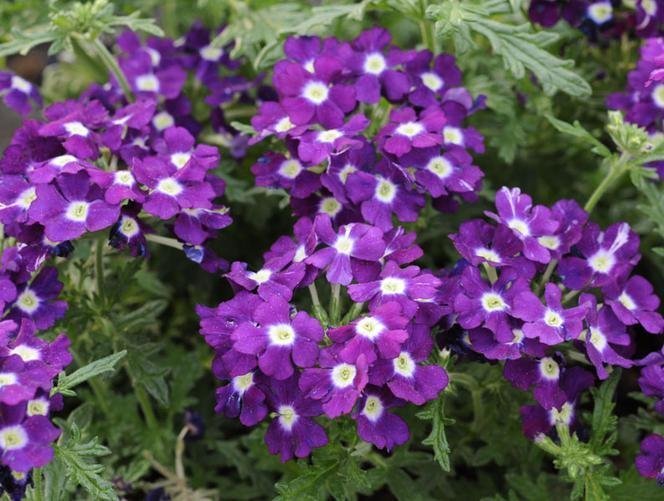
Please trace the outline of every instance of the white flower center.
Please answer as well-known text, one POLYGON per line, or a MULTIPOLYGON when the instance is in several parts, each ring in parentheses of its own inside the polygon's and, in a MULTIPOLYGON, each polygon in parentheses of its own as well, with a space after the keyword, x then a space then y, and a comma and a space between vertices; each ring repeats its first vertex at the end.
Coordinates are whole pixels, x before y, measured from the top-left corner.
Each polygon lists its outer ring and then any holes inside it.
POLYGON ((397 194, 397 187, 394 183, 387 179, 383 178, 379 178, 378 184, 376 185, 375 194, 376 199, 385 204, 389 204, 393 202, 397 194))
POLYGON ((607 1, 602 1, 590 5, 587 10, 587 14, 590 19, 598 25, 603 24, 608 21, 612 18, 613 10, 611 3, 607 1))
POLYGON ((648 17, 652 17, 656 15, 658 9, 657 6, 657 2, 654 0, 642 0, 641 2, 641 6, 644 11, 647 15, 648 17))
POLYGON ((420 75, 421 80, 426 87, 435 92, 439 90, 443 87, 444 83, 443 79, 440 78, 436 73, 430 72, 425 72, 420 75))
POLYGON ((269 281, 272 274, 272 271, 268 269, 262 269, 257 272, 253 272, 249 273, 249 278, 253 280, 259 284, 259 285, 269 281))
POLYGON ((658 108, 664 109, 664 83, 659 83, 661 84, 656 85, 652 92, 652 97, 653 101, 658 108))
POLYGON ((618 298, 618 301, 627 309, 631 311, 635 310, 637 307, 636 303, 634 301, 630 295, 629 295, 624 291, 623 291, 618 298))
POLYGON ((139 91, 148 92, 158 92, 160 88, 159 80, 152 74, 147 74, 138 76, 135 81, 136 87, 139 91))
POLYGON ((518 233, 522 236, 526 237, 530 235, 530 229, 528 225, 525 221, 515 218, 508 222, 508 227, 518 233))
POLYGON ((551 250, 555 250, 559 248, 560 244, 560 238, 554 235, 550 235, 548 236, 542 236, 537 239, 539 244, 544 247, 551 250))
POLYGON ((366 400, 362 412, 361 412, 369 421, 374 422, 378 421, 383 414, 384 406, 379 397, 373 395, 369 395, 366 400))
POLYGON ((314 104, 319 105, 326 101, 328 97, 329 91, 327 85, 322 82, 318 81, 312 81, 306 84, 302 92, 302 96, 314 104))
POLYGON ((13 75, 11 78, 11 88, 19 91, 25 94, 29 94, 32 89, 32 84, 18 75, 13 75))
POLYGON ((331 129, 319 132, 317 136, 317 141, 325 143, 332 143, 345 135, 340 131, 336 129, 331 129))
POLYGON ((556 361, 549 357, 545 357, 540 360, 539 367, 539 371, 541 376, 545 379, 553 381, 557 381, 559 377, 560 371, 559 365, 556 361))
POLYGON ((0 373, 0 388, 4 386, 12 385, 16 383, 17 382, 17 378, 16 374, 12 373, 0 373))
POLYGON ((70 163, 79 161, 74 155, 64 154, 50 159, 48 163, 53 166, 60 168, 70 163))
POLYGON ((282 118, 276 123, 274 127, 275 131, 281 133, 286 132, 296 126, 293 124, 288 116, 282 118))
POLYGON ((594 327, 590 327, 590 334, 589 341, 599 352, 603 352, 607 345, 607 341, 606 337, 598 328, 594 327))
POLYGON ((424 131, 424 127, 421 123, 414 121, 410 121, 397 126, 395 133, 401 135, 405 136, 409 138, 413 138, 424 131))
POLYGON ((140 227, 135 219, 127 216, 123 216, 121 220, 120 229, 121 233, 129 239, 131 239, 140 233, 140 227))
POLYGON ((445 157, 441 156, 437 156, 430 159, 426 166, 426 169, 434 174, 441 179, 447 178, 453 171, 453 167, 451 163, 445 157))
POLYGON ((69 220, 77 222, 85 222, 87 218, 89 206, 88 202, 82 201, 74 201, 69 204, 66 211, 66 216, 69 220))
POLYGON ((271 344, 279 346, 289 346, 293 344, 295 340, 296 335, 294 329, 288 324, 275 324, 268 327, 268 336, 271 342, 271 344))
POLYGON ((314 61, 315 60, 311 59, 304 64, 304 69, 310 73, 312 73, 313 74, 315 72, 314 61))
POLYGON ((278 408, 277 412, 279 416, 279 422, 282 428, 287 431, 291 431, 294 425, 298 419, 298 415, 293 406, 287 405, 282 405, 278 408))
POLYGON ((554 328, 558 328, 562 326, 564 322, 563 318, 560 314, 553 310, 547 309, 544 315, 544 322, 549 326, 554 328))
POLYGON ((415 363, 412 358, 408 352, 401 352, 399 356, 393 360, 393 364, 394 372, 406 378, 412 377, 415 371, 416 367, 415 363))
POLYGON ((295 262, 302 262, 307 256, 306 250, 304 245, 299 245, 301 246, 298 246, 294 255, 293 260, 295 262))
POLYGON ((145 49, 149 56, 150 57, 152 66, 155 67, 159 65, 161 61, 161 55, 158 51, 154 49, 149 47, 145 47, 145 49))
POLYGON ((507 344, 512 344, 512 345, 516 344, 520 344, 523 340, 525 336, 522 330, 520 329, 513 329, 512 332, 513 336, 513 340, 509 343, 507 344))
POLYGON ((24 344, 21 344, 12 349, 10 352, 13 355, 18 355, 24 362, 28 362, 38 360, 42 357, 41 356, 40 351, 34 348, 24 344))
POLYGON ((188 163, 192 156, 190 152, 178 152, 171 154, 170 159, 171 163, 176 166, 177 169, 181 169, 188 163))
POLYGON ((349 175, 357 171, 357 168, 353 165, 349 163, 344 166, 339 172, 338 177, 344 185, 347 181, 349 175))
POLYGON ((302 172, 303 168, 302 164, 296 159, 289 159, 282 162, 278 170, 278 174, 285 178, 290 179, 294 179, 302 172))
POLYGON ((614 254, 604 249, 600 249, 593 255, 588 259, 588 264, 593 270, 598 273, 608 274, 614 266, 616 260, 614 254))
POLYGON ((397 295, 404 294, 406 289, 406 283, 403 279, 396 277, 387 277, 382 279, 380 284, 380 288, 383 295, 397 295))
POLYGON ((15 202, 16 205, 24 209, 28 209, 31 205, 33 201, 37 199, 35 187, 30 187, 19 194, 15 202))
POLYGON ((88 128, 84 126, 81 122, 76 121, 74 122, 65 123, 64 126, 65 129, 70 136, 78 136, 87 137, 90 132, 88 128))
POLYGON ((475 250, 475 255, 484 259, 487 261, 495 263, 501 263, 501 259, 499 255, 494 251, 490 249, 484 248, 479 248, 475 250))
POLYGON ((254 372, 249 372, 243 375, 234 377, 232 380, 232 384, 235 391, 243 395, 247 390, 253 386, 254 382, 254 372))
POLYGON ((507 305, 499 294, 492 292, 487 292, 482 295, 481 299, 481 303, 484 310, 488 312, 504 311, 507 307, 507 305))
POLYGON ((333 218, 341 211, 342 207, 340 203, 336 199, 332 197, 327 197, 322 199, 319 207, 319 211, 328 215, 333 218))
POLYGON ((387 65, 386 61, 382 54, 378 53, 373 53, 367 55, 365 59, 363 68, 365 72, 371 74, 375 75, 379 75, 386 69, 387 65))
POLYGON ((371 340, 375 340, 385 329, 385 327, 376 317, 367 316, 358 321, 355 327, 355 331, 360 335, 371 340))
POLYGON ((183 190, 183 188, 178 181, 170 177, 160 180, 155 190, 170 196, 175 197, 180 194, 183 190))
POLYGON ((341 364, 337 365, 332 369, 331 376, 332 381, 335 387, 342 389, 351 386, 357 373, 356 366, 346 363, 341 364))
POLYGON ((339 235, 334 243, 334 247, 340 255, 341 254, 346 255, 350 255, 353 250, 355 241, 347 235, 339 235))
POLYGON ((572 404, 568 402, 565 402, 560 409, 553 407, 549 412, 550 416, 550 422, 553 424, 561 424, 570 425, 573 415, 573 411, 574 409, 572 404))
POLYGON ((174 119, 169 113, 165 111, 161 111, 155 115, 152 122, 154 126, 158 131, 162 131, 174 125, 174 119))
POLYGON ((48 400, 44 398, 37 398, 29 401, 27 405, 26 412, 27 416, 47 416, 49 411, 50 404, 48 400))
POLYGON ((11 425, 0 430, 0 449, 7 451, 21 449, 28 444, 29 439, 27 433, 21 425, 11 425))
POLYGON ((26 288, 19 296, 16 301, 18 308, 24 312, 30 314, 34 313, 39 307, 40 301, 39 297, 30 289, 26 288))
POLYGON ((215 62, 219 60, 219 59, 222 54, 222 49, 220 48, 214 47, 210 45, 207 45, 199 51, 201 58, 207 61, 215 62))
POLYGON ((114 175, 114 183, 120 185, 130 187, 134 185, 134 179, 132 173, 127 170, 117 171, 114 175))
POLYGON ((460 129, 455 127, 448 126, 443 128, 443 137, 445 142, 457 145, 463 145, 463 134, 460 129))

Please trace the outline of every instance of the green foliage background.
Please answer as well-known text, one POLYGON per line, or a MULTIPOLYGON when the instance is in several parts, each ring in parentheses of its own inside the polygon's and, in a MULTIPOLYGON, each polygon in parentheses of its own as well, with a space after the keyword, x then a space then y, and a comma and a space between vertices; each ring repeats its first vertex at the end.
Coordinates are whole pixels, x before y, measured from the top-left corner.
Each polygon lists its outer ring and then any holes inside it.
MULTIPOLYGON (((177 499, 356 499, 363 496, 409 500, 441 499, 552 500, 573 496, 589 499, 661 499, 661 490, 638 476, 631 465, 643 431, 664 430, 647 409, 652 403, 636 395, 635 372, 612 378, 582 404, 589 437, 584 442, 572 436, 537 447, 521 434, 518 408, 530 399, 502 379, 500 366, 443 358, 451 375, 451 387, 425 409, 404 408, 403 413, 411 426, 412 440, 387 457, 357 440, 351 420, 332 423, 330 445, 313 453, 312 460, 282 464, 268 454, 262 440, 265 424, 252 431, 213 413, 215 381, 209 370, 212 354, 198 333, 194 304, 212 305, 230 297, 230 291, 220 276, 209 276, 172 248, 153 248, 149 261, 128 259, 103 245, 103 235, 79 243, 73 257, 59 264, 70 312, 57 329, 70 333, 77 368, 114 353, 119 354, 58 385, 71 395, 59 423, 65 431, 57 446, 56 458, 28 494, 32 500, 117 499, 126 484, 131 500, 162 484, 177 499), (185 443, 180 435, 185 409, 194 409, 205 416, 205 440, 185 443), (184 478, 176 475, 180 459, 184 478)), ((487 175, 480 202, 449 216, 427 209, 414 227, 425 250, 423 265, 438 268, 451 265, 456 256, 447 237, 460 223, 490 207, 495 190, 503 185, 519 186, 541 204, 569 197, 585 203, 599 184, 610 175, 613 181, 592 215, 602 225, 626 219, 641 233, 643 258, 638 271, 663 291, 664 192, 649 180, 643 162, 664 154, 663 144, 649 145, 643 133, 621 123, 619 116, 607 117, 604 101, 607 93, 624 88, 626 74, 638 58, 638 40, 622 39, 603 47, 590 45, 579 32, 562 25, 545 32, 527 22, 522 0, 364 0, 360 2, 247 0, 118 0, 111 5, 101 1, 78 4, 67 1, 20 0, 0 2, 0 55, 5 56, 49 40, 56 55, 69 52, 80 57, 60 58, 45 70, 43 90, 48 102, 77 96, 89 83, 107 78, 96 58, 83 57, 79 45, 113 35, 124 25, 178 37, 198 18, 211 27, 228 24, 217 43, 235 42, 235 54, 245 60, 243 71, 248 77, 267 70, 280 56, 280 45, 289 34, 319 34, 348 38, 375 24, 387 27, 401 47, 427 47, 456 54, 470 92, 487 95, 488 108, 471 119, 487 140, 488 152, 476 159, 487 175)), ((226 180, 234 224, 222 232, 214 247, 223 258, 254 263, 278 236, 291 230, 286 194, 254 188, 249 168, 264 146, 257 147, 240 163, 225 155, 219 170, 226 180)), ((239 123, 248 124, 251 111, 231 106, 239 123)))

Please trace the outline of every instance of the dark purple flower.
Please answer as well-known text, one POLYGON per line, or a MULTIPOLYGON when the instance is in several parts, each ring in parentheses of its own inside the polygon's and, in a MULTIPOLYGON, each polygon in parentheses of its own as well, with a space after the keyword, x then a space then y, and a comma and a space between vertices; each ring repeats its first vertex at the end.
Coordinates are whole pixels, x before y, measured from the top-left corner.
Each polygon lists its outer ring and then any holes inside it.
POLYGON ((265 300, 274 295, 280 296, 287 300, 291 299, 294 290, 300 283, 304 276, 305 266, 303 262, 290 263, 285 255, 265 263, 261 269, 255 272, 248 270, 246 263, 238 262, 232 263, 230 272, 225 275, 233 284, 250 291, 256 290, 259 295, 265 300))
POLYGON ((170 127, 163 131, 163 139, 155 142, 154 147, 155 151, 164 159, 168 161, 172 167, 181 172, 180 176, 188 180, 197 181, 202 181, 205 177, 207 171, 217 166, 219 159, 219 154, 217 148, 209 145, 201 144, 195 145, 194 137, 184 127, 170 127))
POLYGON ((653 286, 644 278, 640 276, 632 276, 623 284, 611 283, 603 290, 607 303, 621 322, 626 325, 641 324, 649 333, 658 334, 664 330, 664 318, 657 312, 660 302, 658 296, 653 293, 653 286))
POLYGON ((317 131, 311 131, 306 133, 301 137, 297 150, 299 159, 312 164, 318 164, 329 158, 332 155, 338 155, 351 148, 361 147, 362 143, 357 137, 368 125, 369 121, 364 115, 356 114, 351 117, 345 124, 340 127, 317 131))
POLYGON ((539 359, 529 358, 523 358, 515 360, 506 360, 504 367, 504 377, 514 386, 522 390, 526 391, 534 387, 534 395, 536 400, 545 408, 551 408, 565 400, 564 395, 559 385, 562 369, 559 363, 553 357, 544 357, 539 359))
POLYGON ((391 451, 394 446, 401 445, 407 442, 409 438, 409 431, 406 422, 398 416, 389 412, 389 408, 397 405, 401 402, 386 391, 376 387, 368 386, 358 407, 355 418, 357 422, 357 432, 359 437, 381 449, 391 451))
POLYGON ((227 385, 217 388, 216 393, 217 402, 214 410, 230 418, 238 418, 243 425, 248 426, 254 426, 264 419, 267 414, 267 407, 265 401, 265 394, 255 382, 255 372, 248 372, 248 373, 234 377, 227 385))
POLYGON ((635 462, 636 468, 641 476, 656 479, 659 486, 664 486, 664 437, 657 434, 650 434, 641 442, 640 449, 640 454, 636 457, 635 462))
POLYGON ((67 309, 67 303, 57 299, 63 287, 63 283, 58 280, 57 269, 50 267, 46 267, 30 282, 18 287, 16 299, 9 313, 9 317, 18 321, 22 318, 26 318, 32 320, 38 329, 47 329, 53 326, 57 320, 63 317, 67 309))
POLYGON ((414 148, 426 148, 442 144, 441 132, 447 121, 445 114, 436 106, 432 106, 417 114, 414 109, 405 107, 392 110, 389 123, 381 129, 376 138, 381 149, 398 157, 403 156, 414 148))
POLYGON ((464 222, 460 225, 458 233, 449 235, 459 253, 474 266, 486 263, 493 267, 502 267, 515 264, 514 256, 521 250, 521 243, 511 230, 503 225, 493 226, 481 220, 473 220, 464 222))
POLYGON ((251 168, 253 174, 256 176, 255 181, 257 186, 262 186, 274 188, 282 188, 288 191, 291 196, 298 198, 306 198, 320 188, 320 176, 314 172, 308 165, 304 165, 297 157, 287 157, 279 153, 270 152, 266 152, 251 168))
POLYGON ((10 108, 21 115, 27 115, 31 113, 33 106, 37 108, 41 107, 43 103, 41 95, 37 87, 28 81, 17 75, 4 71, 0 71, 0 94, 3 98, 4 103, 10 108))
POLYGON ((415 105, 423 108, 436 104, 448 89, 459 86, 461 82, 461 74, 454 57, 448 54, 440 54, 435 58, 432 69, 431 64, 433 56, 430 51, 419 51, 416 56, 405 65, 406 71, 413 76, 414 85, 409 94, 409 101, 415 105))

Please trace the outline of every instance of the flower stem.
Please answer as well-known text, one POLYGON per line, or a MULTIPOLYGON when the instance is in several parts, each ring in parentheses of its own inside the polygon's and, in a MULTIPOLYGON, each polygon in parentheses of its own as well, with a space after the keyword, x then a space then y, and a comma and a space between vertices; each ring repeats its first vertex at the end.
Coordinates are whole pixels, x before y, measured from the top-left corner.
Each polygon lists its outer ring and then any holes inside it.
POLYGON ((92 41, 89 41, 83 37, 78 38, 85 43, 90 43, 104 65, 108 70, 117 80, 128 102, 133 101, 133 95, 129 84, 125 76, 114 57, 100 39, 98 38, 92 41))
POLYGON ((103 262, 104 242, 104 238, 100 238, 97 242, 95 252, 95 272, 97 288, 97 292, 101 299, 104 295, 104 275, 103 262))
POLYGON ((145 419, 147 427, 151 430, 156 430, 159 426, 150 402, 149 397, 143 388, 137 382, 132 379, 132 383, 136 397, 138 401, 145 419))
POLYGON ((496 283, 497 279, 498 279, 496 269, 486 263, 482 263, 485 270, 487 274, 487 276, 489 280, 492 285, 496 283))
POLYGON ((321 304, 317 289, 315 283, 311 283, 308 287, 309 292, 311 297, 314 315, 319 321, 326 325, 329 323, 329 319, 327 313, 321 304))
POLYGON ((146 234, 146 240, 155 243, 162 245, 180 250, 183 250, 183 244, 177 240, 173 238, 152 234, 146 234))
POLYGON ((347 313, 340 322, 343 324, 345 324, 353 320, 359 316, 364 306, 363 302, 358 303, 354 303, 347 313))
POLYGON ((623 152, 621 155, 610 167, 609 173, 607 175, 597 187, 591 195, 583 208, 590 214, 607 190, 629 170, 631 166, 631 156, 627 153, 623 152))
POLYGON ((418 23, 423 44, 423 45, 435 55, 436 53, 436 48, 435 37, 433 32, 432 25, 426 18, 427 0, 421 0, 421 17, 418 23))
POLYGON ((548 264, 545 270, 541 280, 539 284, 536 289, 535 293, 538 294, 546 284, 549 280, 553 273, 558 263, 557 259, 552 259, 548 264))
POLYGON ((329 312, 329 316, 331 325, 336 325, 339 323, 340 307, 340 296, 341 288, 340 284, 332 284, 331 287, 330 303, 329 312))

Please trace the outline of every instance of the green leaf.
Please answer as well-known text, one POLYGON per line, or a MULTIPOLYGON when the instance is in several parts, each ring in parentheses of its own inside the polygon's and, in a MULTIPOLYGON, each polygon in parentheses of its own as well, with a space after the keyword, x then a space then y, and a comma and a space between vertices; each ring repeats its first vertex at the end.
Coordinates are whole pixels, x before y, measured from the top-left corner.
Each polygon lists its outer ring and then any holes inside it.
POLYGON ((441 5, 431 5, 427 10, 427 16, 435 21, 436 33, 441 37, 453 37, 458 50, 462 52, 478 44, 471 34, 480 34, 488 40, 494 52, 502 57, 504 65, 517 79, 525 78, 527 70, 532 72, 542 86, 546 94, 552 95, 559 90, 574 96, 589 96, 592 90, 588 82, 570 69, 573 65, 573 61, 560 59, 544 49, 558 40, 558 35, 550 31, 534 32, 531 23, 511 24, 494 19, 495 14, 512 14, 512 9, 508 0, 491 0, 483 2, 447 2, 441 5))
POLYGON ((545 116, 550 123, 559 131, 577 138, 588 145, 592 146, 591 151, 596 154, 603 157, 608 157, 611 155, 611 151, 580 124, 578 120, 575 121, 571 124, 556 118, 552 115, 548 114, 545 116))
POLYGON ((308 15, 299 23, 292 26, 287 26, 279 33, 284 34, 292 33, 303 34, 309 34, 313 33, 320 28, 326 27, 337 21, 346 20, 350 20, 361 21, 368 6, 376 0, 364 0, 358 3, 321 5, 313 7, 308 15))
POLYGON ((616 439, 617 429, 617 418, 613 413, 615 404, 613 400, 617 385, 620 379, 621 373, 621 369, 615 369, 606 381, 597 389, 592 391, 594 399, 594 407, 592 416, 591 427, 590 447, 596 453, 601 455, 610 454, 616 439))
POLYGON ((106 373, 114 372, 116 364, 127 354, 126 350, 122 351, 92 362, 80 368, 71 374, 67 375, 63 373, 59 375, 57 385, 51 391, 51 395, 58 393, 71 396, 75 394, 71 389, 84 382, 98 375, 106 373))
POLYGON ((450 457, 451 450, 447 441, 445 426, 454 422, 445 417, 444 407, 445 399, 445 394, 443 391, 437 399, 428 404, 427 409, 417 414, 417 417, 424 420, 430 420, 432 428, 430 434, 421 443, 425 445, 430 445, 433 449, 435 459, 444 471, 449 472, 451 468, 450 457))

